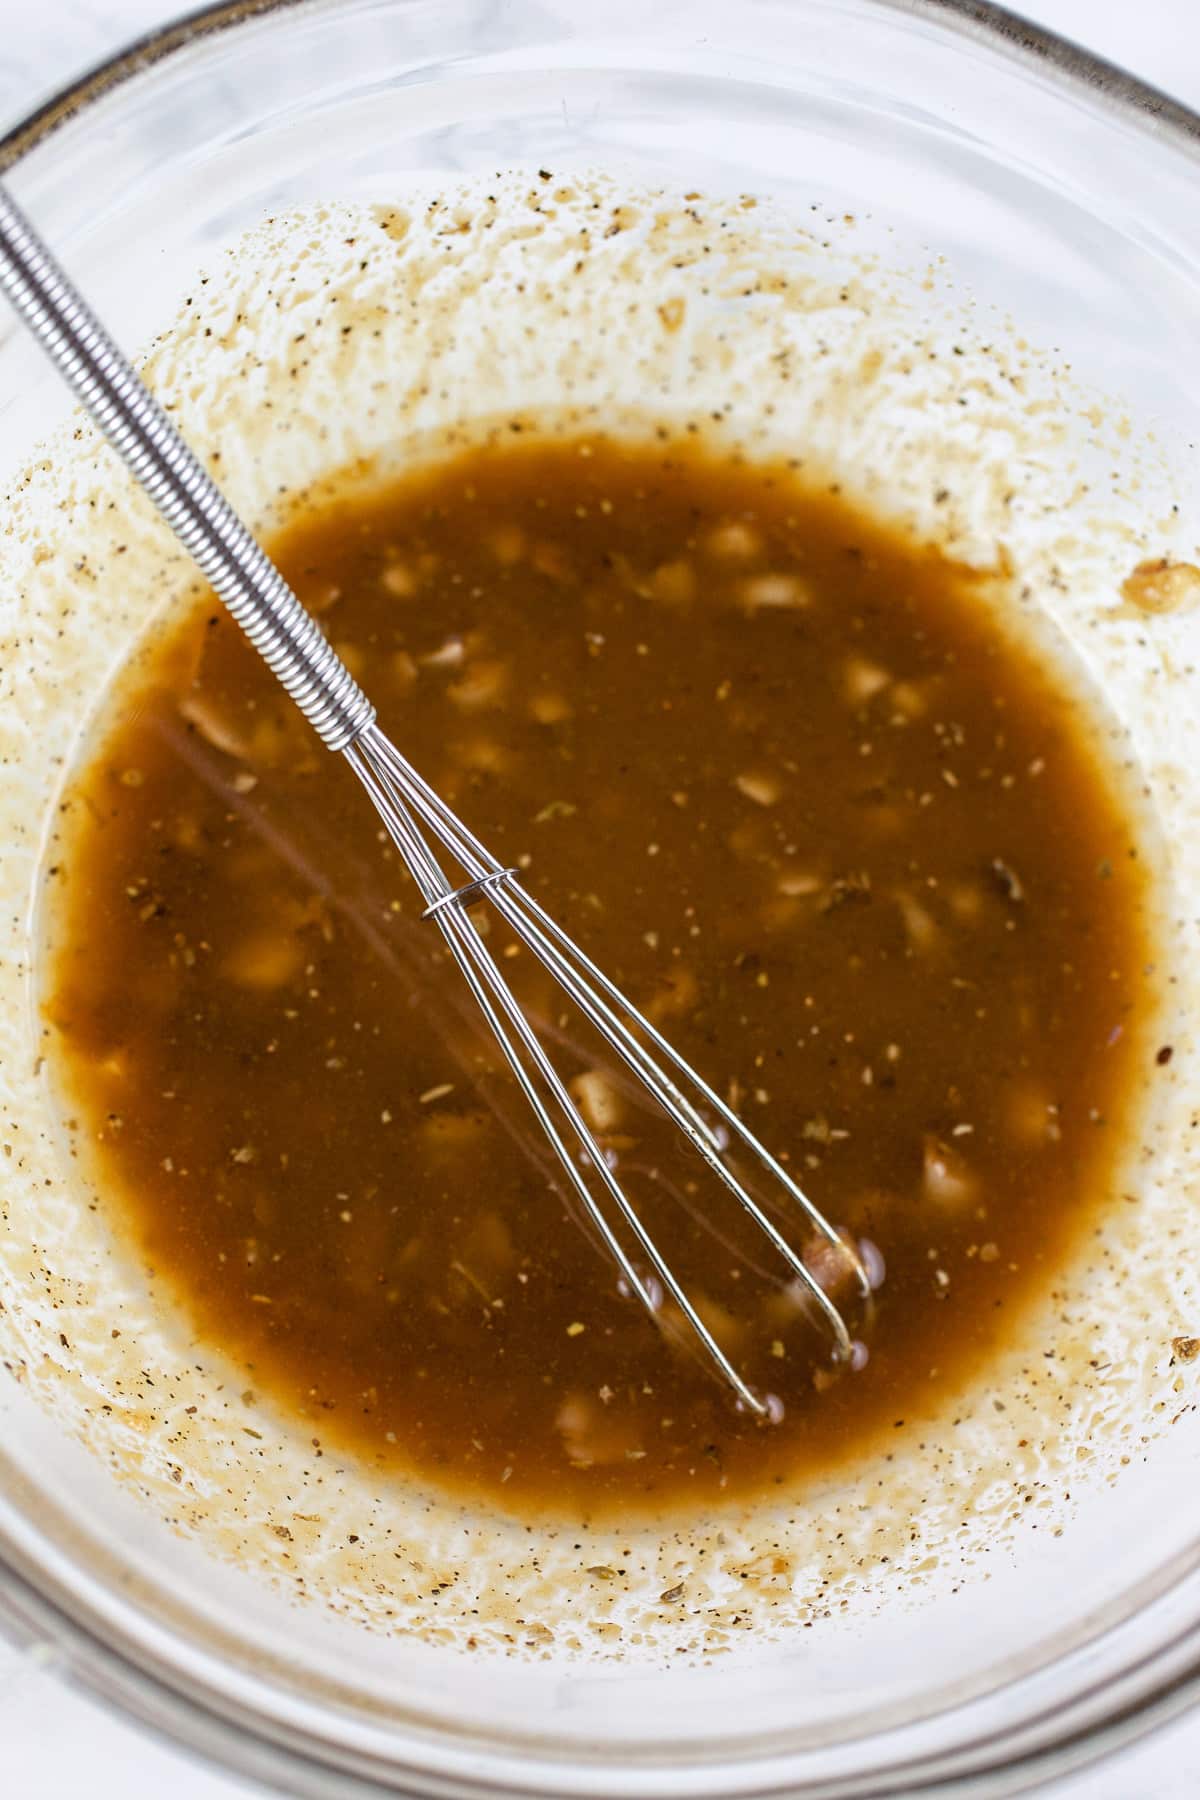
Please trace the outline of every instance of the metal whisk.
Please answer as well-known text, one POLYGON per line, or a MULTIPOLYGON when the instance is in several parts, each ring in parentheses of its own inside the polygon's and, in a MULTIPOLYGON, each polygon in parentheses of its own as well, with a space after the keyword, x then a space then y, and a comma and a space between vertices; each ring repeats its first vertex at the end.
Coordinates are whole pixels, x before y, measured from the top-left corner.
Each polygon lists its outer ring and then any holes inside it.
POLYGON ((734 1112, 671 1047, 520 884, 517 873, 496 860, 379 730, 374 707, 83 300, 6 190, 0 184, 0 287, 326 746, 346 756, 421 891, 426 917, 438 925, 575 1192, 631 1292, 656 1314, 668 1295, 712 1365, 748 1410, 765 1417, 769 1406, 745 1381, 700 1315, 614 1173, 467 911, 472 902, 487 899, 661 1108, 770 1243, 790 1277, 800 1282, 829 1332, 836 1359, 852 1362, 855 1348, 846 1319, 818 1277, 729 1165, 730 1151, 755 1164, 780 1201, 851 1274, 865 1299, 872 1287, 863 1261, 734 1112), (423 825, 468 877, 452 887, 422 831, 423 825), (613 1225, 619 1218, 654 1274, 642 1276, 613 1225))

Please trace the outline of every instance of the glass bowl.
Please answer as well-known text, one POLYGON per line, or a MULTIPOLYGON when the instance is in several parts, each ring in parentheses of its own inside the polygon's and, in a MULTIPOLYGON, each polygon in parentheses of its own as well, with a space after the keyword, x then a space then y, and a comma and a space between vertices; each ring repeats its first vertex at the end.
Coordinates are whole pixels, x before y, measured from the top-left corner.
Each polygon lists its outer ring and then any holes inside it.
MULTIPOLYGON (((1190 1704, 1200 1672, 1200 1538, 1190 1506, 1200 1455, 1186 1344, 1200 1319, 1185 1243, 1194 1194, 1188 943, 1197 893, 1196 625, 1188 610, 1130 620, 1112 592, 1035 596, 1100 688, 1157 809, 1172 864, 1175 1046, 1170 1095, 1139 1178, 1147 1230, 1182 1233, 1141 1288, 1135 1224, 1119 1247, 1133 1273, 1115 1359, 1083 1358, 1062 1399, 1076 1413, 1079 1489, 1014 1441, 1008 1497, 971 1489, 958 1522, 900 1595, 879 1561, 844 1609, 812 1603, 811 1630, 774 1633, 714 1655, 696 1629, 653 1657, 584 1590, 537 1601, 578 1623, 578 1648, 531 1625, 529 1580, 511 1594, 511 1628, 470 1649, 463 1634, 482 1580, 462 1518, 435 1521, 436 1557, 404 1568, 447 1622, 417 1630, 392 1617, 387 1579, 364 1600, 353 1471, 340 1484, 306 1548, 243 1480, 264 1433, 230 1426, 224 1465, 189 1461, 179 1341, 148 1327, 139 1348, 163 1393, 136 1404, 102 1359, 122 1278, 71 1219, 46 1101, 34 1099, 38 1042, 32 967, 39 866, 61 762, 108 669, 127 655, 143 623, 135 608, 88 612, 89 542, 77 545, 57 662, 44 614, 9 562, 0 602, 0 734, 12 796, 6 818, 0 1194, 8 1223, 0 1254, 0 1598, 14 1631, 60 1648, 78 1680, 199 1751, 296 1794, 805 1795, 1013 1793, 1096 1757, 1190 1704), (1112 1440, 1101 1480, 1087 1470, 1090 1417, 1112 1440), (95 1406, 87 1427, 68 1399, 85 1388, 95 1406), (336 1605, 341 1582, 360 1583, 355 1608, 336 1605), (324 1603, 296 1599, 309 1575, 324 1603)), ((1103 489, 1126 434, 1154 451, 1110 500, 1134 563, 1145 548, 1195 554, 1200 503, 1185 451, 1200 425, 1198 120, 1164 98, 988 5, 943 0, 667 0, 657 6, 540 0, 249 0, 200 13, 134 47, 21 125, 0 145, 0 163, 15 191, 128 345, 149 341, 227 246, 264 217, 334 202, 397 203, 494 170, 606 171, 614 181, 686 194, 759 195, 821 239, 854 221, 856 254, 896 271, 944 334, 964 318, 1069 363, 1072 388, 1125 397, 1132 422, 1090 442, 1080 486, 1103 489)), ((8 320, 0 337, 0 470, 9 482, 68 409, 39 356, 8 320)), ((1104 1329, 1084 1307, 1059 1319, 1064 1368, 1074 1339, 1104 1329)), ((1086 435, 1084 401, 1064 403, 1063 457, 1086 435)), ((789 1605, 830 1576, 787 1565, 789 1605)))

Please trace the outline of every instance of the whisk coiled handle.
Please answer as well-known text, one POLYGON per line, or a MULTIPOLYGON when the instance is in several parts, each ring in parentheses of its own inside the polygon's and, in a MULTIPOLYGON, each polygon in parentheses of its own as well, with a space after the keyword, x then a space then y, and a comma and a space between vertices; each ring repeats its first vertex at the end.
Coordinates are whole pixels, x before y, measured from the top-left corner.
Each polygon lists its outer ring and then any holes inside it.
POLYGON ((264 553, 79 294, 4 186, 0 183, 0 285, 75 394, 193 558, 231 614, 328 747, 339 751, 355 740, 374 718, 374 708, 268 557, 264 553))

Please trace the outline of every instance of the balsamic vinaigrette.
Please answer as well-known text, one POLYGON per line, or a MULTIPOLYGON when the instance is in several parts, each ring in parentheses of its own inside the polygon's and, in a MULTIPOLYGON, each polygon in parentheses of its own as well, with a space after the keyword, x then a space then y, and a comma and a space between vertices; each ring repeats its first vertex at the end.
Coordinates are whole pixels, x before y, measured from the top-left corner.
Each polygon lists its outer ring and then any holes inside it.
POLYGON ((657 1332, 585 1230, 461 980, 353 776, 318 743, 215 601, 191 609, 130 670, 70 795, 49 892, 49 1021, 76 1146, 117 1224, 195 1327, 320 1443, 514 1509, 627 1512, 733 1498, 821 1473, 982 1371, 1108 1199, 1148 1046, 1146 879, 1132 823, 1077 709, 1029 649, 1001 635, 981 579, 780 466, 744 466, 687 448, 545 438, 478 449, 304 515, 273 542, 273 555, 378 705, 383 726, 418 768, 781 1157, 829 1218, 881 1254, 888 1276, 868 1308, 792 1215, 776 1215, 844 1302, 870 1357, 858 1373, 835 1371, 812 1313, 694 1156, 613 1072, 550 983, 485 911, 476 913, 618 1173, 724 1346, 781 1419, 766 1427, 742 1413, 678 1336, 657 1332))

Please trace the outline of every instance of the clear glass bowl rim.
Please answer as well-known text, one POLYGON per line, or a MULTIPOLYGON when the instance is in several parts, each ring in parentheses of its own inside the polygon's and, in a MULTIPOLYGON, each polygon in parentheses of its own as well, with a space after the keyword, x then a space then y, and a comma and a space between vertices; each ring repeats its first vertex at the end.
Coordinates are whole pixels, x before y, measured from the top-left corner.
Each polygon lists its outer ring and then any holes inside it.
MULTIPOLYGON (((0 1630, 19 1644, 54 1644, 64 1652, 63 1674, 93 1698, 128 1715, 173 1745, 186 1747, 229 1772, 302 1800, 399 1792, 457 1795, 518 1793, 508 1781, 461 1784, 424 1770, 390 1770, 387 1784, 327 1761, 318 1737, 281 1742, 281 1730, 249 1709, 215 1708, 205 1694, 176 1683, 103 1635, 52 1575, 8 1562, 0 1540, 0 1630)), ((1192 1622, 1086 1690, 1014 1720, 1011 1727, 950 1756, 922 1756, 889 1772, 887 1792, 899 1796, 996 1796, 1025 1792, 1100 1761, 1200 1704, 1200 1605, 1192 1622)), ((880 12, 908 16, 977 43, 986 53, 1033 70, 1066 98, 1084 96, 1126 125, 1145 131, 1192 161, 1200 155, 1200 114, 1118 66, 988 0, 870 0, 880 12)), ((344 0, 215 0, 141 35, 52 94, 0 136, 0 177, 15 168, 59 130, 132 79, 208 40, 270 18, 338 11, 344 0)), ((849 1800, 881 1791, 869 1775, 863 1785, 853 1776, 833 1791, 849 1800)), ((755 1800, 783 1800, 791 1790, 750 1780, 755 1800)))

